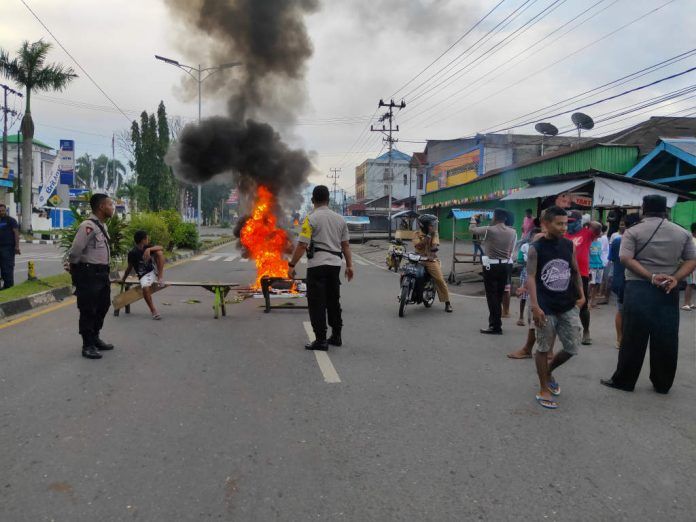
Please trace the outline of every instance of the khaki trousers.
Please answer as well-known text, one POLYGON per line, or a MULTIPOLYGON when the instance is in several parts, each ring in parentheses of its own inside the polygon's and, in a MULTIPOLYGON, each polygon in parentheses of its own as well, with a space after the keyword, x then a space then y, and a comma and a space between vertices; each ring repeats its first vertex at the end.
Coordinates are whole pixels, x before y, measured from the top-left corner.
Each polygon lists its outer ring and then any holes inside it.
POLYGON ((432 278, 437 291, 439 302, 449 302, 450 298, 448 288, 441 270, 440 260, 436 260, 434 261, 430 261, 422 262, 423 265, 432 278))

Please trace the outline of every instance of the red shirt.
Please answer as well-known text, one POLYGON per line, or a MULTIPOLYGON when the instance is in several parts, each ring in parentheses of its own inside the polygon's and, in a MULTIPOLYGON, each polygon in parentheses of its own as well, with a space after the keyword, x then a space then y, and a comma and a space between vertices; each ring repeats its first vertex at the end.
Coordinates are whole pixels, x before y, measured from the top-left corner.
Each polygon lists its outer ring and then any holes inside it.
POLYGON ((575 246, 576 255, 579 271, 581 276, 585 277, 589 277, 589 266, 590 248, 592 243, 596 236, 593 230, 585 227, 575 234, 566 233, 565 237, 573 242, 575 246))

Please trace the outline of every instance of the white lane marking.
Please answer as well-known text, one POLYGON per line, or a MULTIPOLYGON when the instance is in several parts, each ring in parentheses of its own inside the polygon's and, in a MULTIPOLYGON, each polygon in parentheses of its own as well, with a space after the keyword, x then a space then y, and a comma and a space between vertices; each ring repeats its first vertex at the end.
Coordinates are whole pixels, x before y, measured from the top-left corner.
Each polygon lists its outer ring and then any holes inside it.
POLYGON ((307 259, 303 257, 303 258, 300 259, 300 264, 307 264, 307 259))
POLYGON ((208 261, 216 261, 222 258, 224 256, 216 255, 208 259, 208 261))
POLYGON ((236 254, 225 258, 224 261, 226 262, 230 262, 236 259, 238 257, 236 254))
MULTIPOLYGON (((332 363, 327 352, 314 350, 314 354, 317 362, 326 383, 341 383, 340 377, 332 363)), ((310 342, 314 342, 315 338, 310 322, 304 321, 303 325, 310 342)))
POLYGON ((242 258, 238 260, 240 261, 239 262, 245 263, 249 261, 249 259, 247 258, 242 258))
POLYGON ((368 262, 364 261, 363 260, 356 257, 354 260, 357 264, 364 266, 368 266, 369 264, 368 262))
POLYGON ((198 261, 206 258, 207 256, 207 254, 202 255, 196 256, 192 258, 192 261, 198 261))

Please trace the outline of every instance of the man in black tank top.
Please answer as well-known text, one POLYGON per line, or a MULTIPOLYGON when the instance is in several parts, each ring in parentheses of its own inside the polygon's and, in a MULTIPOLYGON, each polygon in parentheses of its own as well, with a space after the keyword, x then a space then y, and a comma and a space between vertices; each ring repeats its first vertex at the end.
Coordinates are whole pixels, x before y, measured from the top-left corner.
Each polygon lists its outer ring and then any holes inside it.
POLYGON ((528 277, 527 284, 530 304, 536 328, 537 349, 535 359, 540 386, 540 390, 536 397, 537 402, 545 408, 554 409, 559 406, 555 398, 560 394, 560 387, 552 375, 553 371, 571 358, 577 351, 581 336, 581 328, 579 318, 579 309, 585 302, 582 281, 578 268, 573 242, 563 237, 567 229, 567 214, 565 210, 554 206, 546 210, 541 218, 545 236, 530 245, 527 266, 528 277), (558 337, 563 346, 563 350, 558 352, 549 364, 546 353, 552 349, 554 337, 558 337))

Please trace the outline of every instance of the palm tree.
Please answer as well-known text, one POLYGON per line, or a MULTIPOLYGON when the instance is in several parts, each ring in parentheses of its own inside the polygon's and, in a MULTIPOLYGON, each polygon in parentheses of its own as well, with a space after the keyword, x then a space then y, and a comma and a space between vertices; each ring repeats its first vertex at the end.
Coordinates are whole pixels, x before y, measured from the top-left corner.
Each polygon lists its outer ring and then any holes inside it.
POLYGON ((92 167, 93 158, 88 154, 84 154, 76 159, 75 171, 76 177, 76 182, 83 187, 92 190, 92 167))
POLYGON ((50 43, 39 40, 32 43, 24 40, 15 58, 11 59, 7 51, 0 48, 0 74, 13 81, 24 88, 26 92, 25 98, 26 102, 25 112, 21 125, 23 141, 21 192, 22 213, 21 228, 23 232, 30 232, 32 209, 31 205, 32 183, 32 157, 34 125, 31 115, 30 105, 32 92, 49 91, 62 91, 77 76, 71 67, 67 67, 57 63, 46 64, 46 57, 51 47, 50 43))

